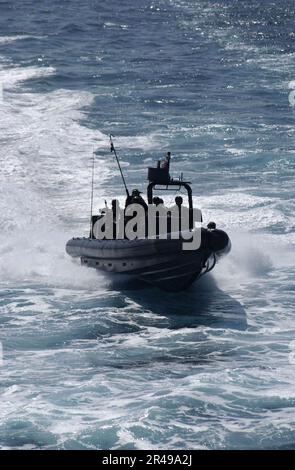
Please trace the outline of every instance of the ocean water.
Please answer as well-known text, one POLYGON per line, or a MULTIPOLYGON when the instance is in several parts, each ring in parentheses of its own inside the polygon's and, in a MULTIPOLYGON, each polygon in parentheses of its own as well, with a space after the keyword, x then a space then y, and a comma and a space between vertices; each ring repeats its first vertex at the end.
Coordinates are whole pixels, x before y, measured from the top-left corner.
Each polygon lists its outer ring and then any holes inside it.
POLYGON ((294 191, 295 112, 287 97, 295 86, 295 5, 293 1, 235 0, 120 0, 63 0, 13 0, 0 2, 0 331, 3 355, 0 371, 0 445, 2 449, 295 449, 294 191), (70 237, 88 234, 92 149, 98 149, 95 174, 95 208, 103 205, 104 199, 124 196, 121 180, 109 150, 108 134, 113 132, 129 186, 145 189, 146 166, 170 150, 173 156, 173 174, 183 171, 193 184, 195 202, 203 211, 204 224, 212 220, 229 233, 233 246, 231 254, 217 265, 215 271, 183 293, 169 294, 125 280, 113 283, 94 271, 80 266, 67 257, 63 248, 70 237))

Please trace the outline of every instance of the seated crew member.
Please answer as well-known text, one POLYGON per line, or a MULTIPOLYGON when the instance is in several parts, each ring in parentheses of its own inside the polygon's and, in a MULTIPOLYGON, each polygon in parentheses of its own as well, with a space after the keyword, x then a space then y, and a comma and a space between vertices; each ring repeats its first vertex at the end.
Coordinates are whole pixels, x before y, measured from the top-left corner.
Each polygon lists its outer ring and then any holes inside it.
MULTIPOLYGON (((152 200, 153 205, 155 205, 157 207, 161 205, 164 205, 164 200, 161 198, 157 196, 154 196, 152 200)), ((160 216, 158 211, 156 214, 156 234, 159 234, 160 232, 159 218, 160 216)), ((168 229, 168 224, 167 226, 167 231, 168 229)), ((168 216, 169 218, 169 214, 168 212, 168 216)))
POLYGON ((157 206, 160 204, 164 204, 164 203, 163 199, 157 196, 155 196, 154 198, 153 196, 152 203, 157 206))

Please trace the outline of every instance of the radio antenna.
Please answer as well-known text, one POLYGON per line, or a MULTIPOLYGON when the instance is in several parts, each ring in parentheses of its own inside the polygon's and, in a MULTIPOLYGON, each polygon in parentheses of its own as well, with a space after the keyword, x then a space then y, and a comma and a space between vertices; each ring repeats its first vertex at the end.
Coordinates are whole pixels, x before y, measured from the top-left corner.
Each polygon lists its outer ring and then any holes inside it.
POLYGON ((112 138, 113 138, 112 134, 110 134, 110 138, 111 152, 114 152, 115 157, 118 165, 118 167, 120 171, 123 182, 127 196, 128 197, 129 197, 129 193, 124 176, 122 170, 117 154, 116 150, 114 146, 112 138))
POLYGON ((92 223, 93 205, 93 201, 94 183, 94 178, 95 160, 95 154, 94 149, 93 147, 92 158, 92 169, 91 188, 91 194, 90 213, 90 238, 93 238, 92 223))

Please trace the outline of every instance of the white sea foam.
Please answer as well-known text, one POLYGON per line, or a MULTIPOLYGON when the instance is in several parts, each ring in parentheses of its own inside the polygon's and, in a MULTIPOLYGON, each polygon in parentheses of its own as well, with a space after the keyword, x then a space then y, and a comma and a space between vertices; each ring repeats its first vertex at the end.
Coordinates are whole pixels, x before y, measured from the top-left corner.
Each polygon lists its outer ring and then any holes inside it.
POLYGON ((295 54, 293 51, 292 53, 270 54, 261 55, 260 57, 250 60, 248 62, 255 61, 255 65, 260 67, 261 69, 279 72, 284 72, 288 67, 289 73, 292 69, 295 73, 294 62, 295 54))
MULTIPOLYGON (((55 282, 67 282, 71 279, 74 286, 78 277, 83 284, 83 271, 88 283, 92 279, 98 284, 98 279, 94 272, 86 271, 75 265, 64 253, 64 247, 66 240, 77 233, 82 235, 88 227, 87 219, 89 212, 89 184, 91 177, 91 166, 92 150, 99 149, 109 155, 109 140, 107 136, 98 131, 89 129, 80 123, 84 116, 84 108, 92 103, 93 95, 87 92, 76 92, 62 89, 44 94, 24 92, 16 94, 10 91, 10 87, 16 86, 20 87, 22 82, 31 78, 51 75, 55 73, 54 68, 22 67, 0 69, 0 79, 4 84, 4 100, 0 106, 1 135, 2 143, 0 153, 2 165, 0 195, 0 222, 2 243, 1 248, 1 275, 8 279, 42 278, 50 283, 50 278, 55 282), (61 216, 68 220, 66 228, 61 221, 61 216)), ((113 159, 96 156, 96 178, 99 178, 99 184, 95 183, 95 197, 103 200, 101 185, 111 178, 115 170, 113 159)), ((153 148, 153 136, 138 136, 133 139, 121 137, 117 139, 119 147, 153 148)))
POLYGON ((0 45, 3 44, 8 44, 17 41, 21 40, 34 38, 35 39, 39 39, 43 37, 41 36, 23 35, 11 35, 9 36, 0 36, 0 45))
MULTIPOLYGON (((9 87, 18 86, 27 79, 55 74, 54 68, 22 67, 6 68, 0 70, 0 79, 4 84, 4 101, 0 104, 1 136, 2 143, 0 153, 2 167, 0 192, 1 260, 1 277, 8 279, 41 279, 58 283, 71 281, 75 285, 75 272, 79 273, 78 277, 80 284, 83 277, 83 270, 76 267, 64 253, 64 245, 71 232, 66 230, 60 219, 61 215, 78 218, 89 212, 89 191, 84 184, 89 188, 90 168, 90 161, 93 148, 108 146, 107 137, 98 131, 92 131, 83 126, 78 121, 83 118, 83 108, 92 102, 93 96, 89 93, 72 92, 65 90, 42 94, 25 92, 11 93, 9 87), (77 213, 78 202, 81 194, 82 211, 77 213), (67 212, 71 206, 72 214, 67 212)), ((109 176, 106 164, 100 171, 100 181, 109 176)), ((88 283, 95 274, 88 271, 86 277, 88 283)))
POLYGON ((285 231, 265 234, 266 238, 280 239, 280 243, 287 243, 292 244, 294 240, 293 233, 288 231, 288 227, 291 227, 294 222, 294 215, 283 213, 279 207, 280 199, 260 196, 255 196, 251 194, 232 191, 225 194, 221 193, 216 195, 206 197, 194 197, 196 207, 201 207, 204 221, 214 220, 220 228, 224 228, 230 231, 253 232, 260 231, 263 229, 267 229, 271 230, 272 227, 281 226, 285 227, 285 231))
POLYGON ((8 68, 0 70, 0 81, 2 84, 4 89, 9 89, 13 87, 19 83, 30 79, 35 78, 43 77, 53 75, 55 74, 55 69, 52 67, 25 67, 17 66, 13 68, 8 68))

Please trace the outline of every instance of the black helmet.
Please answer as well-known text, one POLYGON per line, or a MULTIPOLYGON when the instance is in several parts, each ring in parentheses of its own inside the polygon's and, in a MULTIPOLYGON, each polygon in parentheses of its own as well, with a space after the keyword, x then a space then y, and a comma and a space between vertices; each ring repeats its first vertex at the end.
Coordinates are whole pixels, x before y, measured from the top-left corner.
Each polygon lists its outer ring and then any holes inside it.
POLYGON ((216 223, 212 221, 211 221, 207 224, 207 228, 210 230, 215 230, 216 228, 216 223))
POLYGON ((183 202, 183 198, 180 196, 176 196, 175 201, 175 202, 177 206, 182 204, 183 202))
POLYGON ((132 196, 138 196, 142 193, 137 189, 133 189, 132 192, 132 196))

